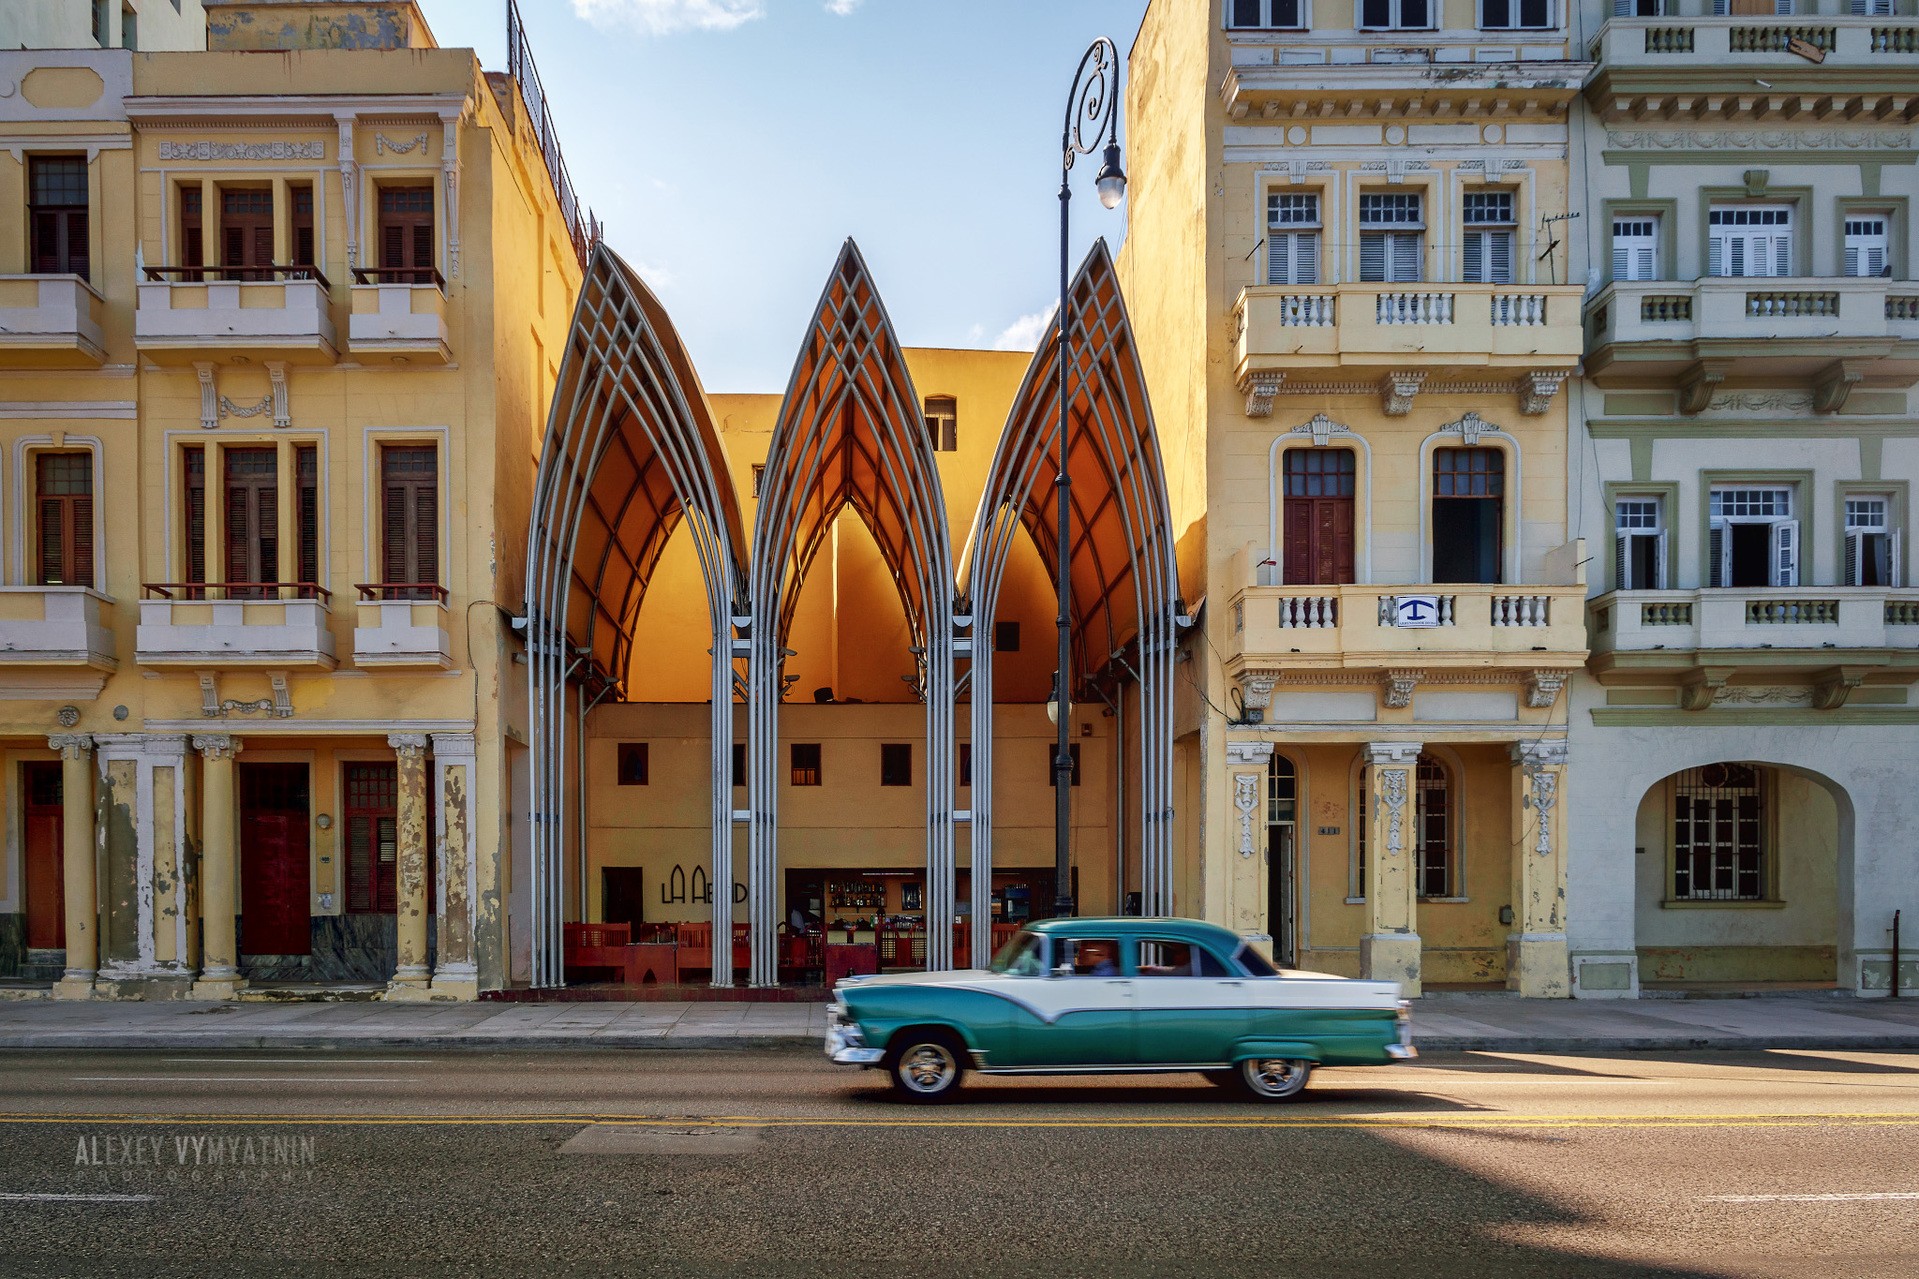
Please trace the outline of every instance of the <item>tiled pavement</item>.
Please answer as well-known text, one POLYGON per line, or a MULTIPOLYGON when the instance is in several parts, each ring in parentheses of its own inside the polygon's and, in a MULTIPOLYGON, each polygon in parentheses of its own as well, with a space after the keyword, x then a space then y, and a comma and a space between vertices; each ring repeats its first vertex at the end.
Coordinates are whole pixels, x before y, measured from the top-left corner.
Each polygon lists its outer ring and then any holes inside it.
MULTIPOLYGON (((472 1050, 661 1048, 706 1049, 817 1046, 822 1038, 826 1005, 819 1003, 559 1003, 389 1004, 381 1002, 221 1003, 193 1002, 62 1002, 41 999, 0 1001, 0 1049, 304 1049, 435 1048, 472 1050)), ((1702 1048, 1919 1050, 1919 1000, 1860 1000, 1829 995, 1780 995, 1738 999, 1608 1001, 1541 1001, 1494 995, 1434 995, 1415 1003, 1415 1040, 1425 1049, 1535 1052, 1682 1051, 1702 1048)))

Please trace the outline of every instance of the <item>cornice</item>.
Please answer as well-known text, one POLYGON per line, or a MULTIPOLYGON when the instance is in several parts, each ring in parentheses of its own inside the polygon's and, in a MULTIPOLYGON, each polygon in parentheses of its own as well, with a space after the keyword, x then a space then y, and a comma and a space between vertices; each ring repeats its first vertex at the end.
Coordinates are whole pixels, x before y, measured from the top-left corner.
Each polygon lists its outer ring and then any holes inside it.
POLYGON ((216 122, 225 127, 230 116, 265 116, 282 126, 294 119, 312 119, 330 127, 340 115, 365 116, 383 121, 437 121, 458 116, 467 104, 468 94, 362 94, 209 95, 132 96, 124 101, 128 117, 146 128, 170 120, 188 124, 216 122))
POLYGON ((1507 119, 1519 116, 1565 116, 1594 65, 1588 62, 1541 61, 1500 63, 1431 62, 1380 64, 1258 65, 1230 68, 1221 85, 1220 96, 1230 118, 1240 121, 1256 114, 1267 119, 1317 117, 1507 119))

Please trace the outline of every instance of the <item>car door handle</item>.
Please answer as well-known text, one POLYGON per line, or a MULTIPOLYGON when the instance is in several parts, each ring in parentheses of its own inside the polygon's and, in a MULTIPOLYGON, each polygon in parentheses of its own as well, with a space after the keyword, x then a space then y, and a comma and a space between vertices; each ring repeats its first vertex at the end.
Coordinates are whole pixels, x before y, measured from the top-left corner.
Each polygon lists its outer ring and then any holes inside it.
POLYGON ((1237 980, 1225 980, 1220 982, 1220 986, 1231 987, 1242 987, 1244 982, 1237 980))
POLYGON ((1109 979, 1109 984, 1120 985, 1132 985, 1131 979, 1109 979))

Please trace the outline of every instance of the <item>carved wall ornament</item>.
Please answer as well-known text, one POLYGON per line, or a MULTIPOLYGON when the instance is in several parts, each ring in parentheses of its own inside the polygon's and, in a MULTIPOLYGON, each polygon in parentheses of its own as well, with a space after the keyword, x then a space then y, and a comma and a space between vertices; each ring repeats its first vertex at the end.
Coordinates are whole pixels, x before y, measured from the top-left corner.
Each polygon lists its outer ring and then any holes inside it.
POLYGON ((1714 395, 1707 406, 1711 411, 1734 412, 1806 412, 1812 409, 1815 397, 1807 393, 1775 391, 1740 391, 1714 395))
POLYGON ((1556 670, 1534 670, 1528 675, 1526 683, 1528 707, 1536 709, 1543 709, 1553 707, 1568 678, 1568 672, 1556 670))
POLYGON ((1349 425, 1334 421, 1323 413, 1317 413, 1310 420, 1291 429, 1288 435, 1309 435, 1316 447, 1325 447, 1334 435, 1349 435, 1353 433, 1349 425))
POLYGON ((220 417, 225 418, 230 416, 249 419, 268 413, 272 407, 273 397, 270 391, 256 403, 241 405, 224 395, 219 397, 220 417))
POLYGON ((1242 857, 1251 858, 1256 850, 1254 835, 1254 814, 1258 807, 1261 776, 1250 773, 1235 774, 1234 806, 1240 815, 1239 852, 1242 857))
POLYGON ((1715 397, 1716 388, 1725 380, 1727 374, 1724 366, 1702 362, 1689 368, 1681 379, 1679 389, 1679 406, 1682 412, 1692 416, 1705 410, 1715 397))
POLYGON ((1536 813, 1537 836, 1535 851, 1541 855, 1550 855, 1552 851, 1552 829, 1550 814, 1556 803, 1559 772, 1553 769, 1529 770, 1532 806, 1536 813))
MULTIPOLYGON (((1241 675, 1238 681, 1244 706, 1248 709, 1264 710, 1270 706, 1272 693, 1278 679, 1274 674, 1263 672, 1249 672, 1241 675)), ((1236 744, 1229 743, 1229 753, 1236 744)))
POLYGON ((1386 414, 1394 416, 1404 416, 1410 412, 1413 399, 1422 387, 1427 375, 1424 371, 1394 371, 1386 374, 1380 385, 1383 409, 1386 414))
POLYGON ((1525 375, 1520 381, 1521 407, 1522 415, 1539 416, 1546 413, 1552 401, 1570 374, 1564 371, 1534 371, 1525 375))
POLYGON ((1835 149, 1840 150, 1899 149, 1911 146, 1911 131, 1903 129, 1848 129, 1808 131, 1786 129, 1701 131, 1679 130, 1607 131, 1607 147, 1623 150, 1762 150, 1835 149))
POLYGON ((1712 700, 1713 706, 1730 706, 1747 705, 1762 706, 1809 705, 1814 699, 1813 689, 1806 687, 1756 686, 1727 686, 1714 689, 1712 700))
POLYGON ((202 698, 201 711, 203 718, 222 718, 234 715, 268 715, 274 718, 291 718, 293 714, 288 676, 285 672, 268 672, 271 696, 255 699, 222 698, 219 693, 217 673, 202 670, 197 674, 202 698))
POLYGON ((388 151, 403 155, 419 150, 424 154, 428 141, 428 134, 423 131, 411 139, 403 141, 396 141, 387 137, 384 133, 375 133, 376 154, 384 155, 388 151))
POLYGON ((215 378, 215 367, 211 362, 199 361, 194 364, 201 395, 201 427, 208 430, 216 429, 221 416, 220 405, 215 378))
POLYGON ((354 148, 354 117, 350 115, 335 116, 338 135, 338 165, 341 177, 342 191, 346 215, 343 219, 346 243, 347 263, 350 270, 359 267, 358 249, 357 184, 358 170, 354 148))
POLYGON ((77 725, 81 717, 81 713, 77 707, 72 705, 64 705, 55 713, 56 722, 62 727, 70 729, 77 725))
POLYGON ((1459 420, 1442 425, 1440 429, 1441 433, 1455 433, 1461 435, 1463 443, 1469 447, 1477 446, 1482 435, 1498 433, 1499 428, 1487 422, 1474 411, 1468 411, 1459 420))
POLYGON ((325 143, 320 141, 298 142, 281 140, 269 142, 216 142, 209 140, 174 142, 162 140, 158 146, 158 158, 162 161, 256 161, 325 160, 325 143))
POLYGON ((1424 676, 1424 672, 1417 670, 1391 670, 1386 672, 1382 680, 1382 687, 1385 703, 1389 708, 1402 709, 1411 706, 1414 689, 1424 676))
POLYGON ((242 749, 242 744, 238 739, 226 734, 212 734, 210 735, 193 735, 190 740, 192 748, 208 761, 221 760, 232 760, 242 749))
POLYGON ((402 760, 419 759, 424 758, 429 740, 425 734, 396 733, 388 735, 388 744, 402 760))
POLYGON ((1246 376, 1242 381, 1239 389, 1246 395, 1245 414, 1250 418, 1269 418, 1273 410, 1273 400, 1286 376, 1284 372, 1256 372, 1246 376))
POLYGON ((1407 793, 1408 770, 1404 768, 1386 768, 1378 770, 1377 781, 1382 808, 1386 815, 1385 852, 1389 855, 1397 855, 1404 850, 1402 815, 1407 793))
POLYGON ((1261 740, 1235 740, 1226 742, 1227 759, 1230 764, 1266 766, 1270 761, 1275 749, 1274 742, 1261 740))
POLYGON ((88 734, 58 734, 47 737, 49 749, 58 751, 63 761, 76 761, 85 759, 94 749, 94 739, 88 734))
POLYGON ((1510 749, 1510 756, 1513 762, 1524 768, 1531 769, 1566 766, 1569 758, 1569 743, 1564 737, 1527 739, 1513 743, 1510 749))

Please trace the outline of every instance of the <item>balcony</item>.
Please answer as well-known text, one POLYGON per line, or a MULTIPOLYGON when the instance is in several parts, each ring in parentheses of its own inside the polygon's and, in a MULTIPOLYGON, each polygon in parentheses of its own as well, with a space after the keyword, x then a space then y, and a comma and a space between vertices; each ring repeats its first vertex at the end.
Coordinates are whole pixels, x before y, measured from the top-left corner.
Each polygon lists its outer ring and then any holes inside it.
POLYGON ((136 639, 136 659, 142 666, 205 668, 267 667, 331 670, 337 666, 334 639, 328 628, 330 593, 310 583, 169 584, 145 584, 136 639))
POLYGON ((1389 412, 1404 412, 1399 393, 1410 395, 1427 375, 1506 373, 1528 414, 1541 412, 1561 381, 1579 365, 1583 347, 1579 319, 1581 287, 1564 285, 1418 284, 1351 283, 1319 286, 1252 286, 1242 290, 1235 305, 1236 378, 1249 397, 1248 415, 1263 416, 1272 395, 1288 380, 1306 387, 1383 379, 1389 412))
MULTIPOLYGON (((1719 691, 1734 673, 1838 679, 1840 672, 1906 671, 1901 683, 1919 675, 1919 588, 1810 587, 1785 588, 1613 591, 1595 598, 1588 603, 1593 671, 1603 684, 1642 679, 1648 674, 1679 678, 1694 700, 1681 702, 1694 710, 1729 698, 1719 691)), ((1808 697, 1820 705, 1840 705, 1849 686, 1827 690, 1822 701, 1818 683, 1808 697)))
POLYGON ((338 358, 335 328, 330 311, 330 284, 317 269, 303 265, 229 270, 192 267, 149 267, 139 288, 135 327, 138 350, 156 363, 178 365, 245 354, 253 358, 300 364, 330 364, 338 358))
POLYGON ((88 283, 77 276, 0 275, 0 368, 98 368, 107 358, 102 326, 103 299, 88 283))
POLYGON ((357 623, 354 633, 354 662, 357 667, 452 667, 446 622, 448 592, 437 585, 363 584, 358 586, 357 623))
POLYGON ((443 280, 436 269, 359 269, 354 271, 348 345, 349 354, 361 361, 380 358, 401 362, 444 364, 451 360, 446 319, 447 302, 443 280))
POLYGON ((109 597, 86 587, 50 586, 0 587, 0 667, 11 681, 20 668, 68 668, 110 673, 118 666, 109 612, 114 602, 109 597))
POLYGON ((1772 386, 1795 380, 1811 385, 1819 412, 1837 411, 1852 387, 1861 383, 1904 388, 1919 383, 1919 283, 1849 277, 1711 277, 1693 281, 1617 282, 1607 286, 1585 308, 1590 347, 1586 374, 1603 387, 1682 383, 1688 413, 1707 407, 1714 385, 1755 377, 1772 386))
POLYGON ((1255 586, 1243 588, 1229 602, 1232 638, 1224 656, 1227 673, 1236 678, 1253 669, 1318 672, 1415 667, 1426 669, 1510 668, 1516 671, 1581 665, 1586 657, 1584 585, 1531 586, 1463 584, 1376 586, 1255 586))

